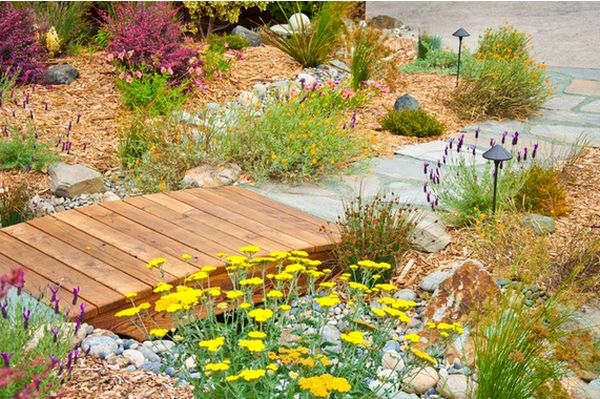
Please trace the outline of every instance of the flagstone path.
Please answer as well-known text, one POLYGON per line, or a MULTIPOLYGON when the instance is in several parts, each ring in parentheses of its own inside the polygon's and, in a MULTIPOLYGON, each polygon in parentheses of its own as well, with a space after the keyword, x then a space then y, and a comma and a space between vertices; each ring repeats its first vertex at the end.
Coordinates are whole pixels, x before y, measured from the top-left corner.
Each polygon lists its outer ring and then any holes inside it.
MULTIPOLYGON (((544 106, 540 115, 526 121, 506 120, 502 121, 486 120, 469 125, 453 136, 465 134, 465 144, 477 144, 477 163, 486 163, 481 157, 481 152, 487 149, 492 138, 498 140, 503 131, 519 131, 521 144, 531 146, 535 143, 540 143, 540 158, 546 160, 565 159, 572 150, 574 145, 585 140, 591 146, 600 147, 600 69, 550 68, 549 74, 552 81, 557 87, 556 94, 544 106), (478 127, 481 131, 479 139, 475 141, 475 131, 478 127)), ((372 196, 380 192, 393 192, 404 202, 423 207, 428 205, 423 194, 423 184, 426 180, 422 170, 424 161, 436 161, 440 158, 447 141, 433 141, 427 143, 405 146, 398 149, 395 156, 387 158, 374 158, 362 163, 353 174, 329 178, 319 184, 304 184, 296 186, 274 183, 268 183, 256 186, 244 186, 274 200, 330 221, 334 221, 342 214, 344 201, 350 200, 361 192, 366 196, 372 196)))

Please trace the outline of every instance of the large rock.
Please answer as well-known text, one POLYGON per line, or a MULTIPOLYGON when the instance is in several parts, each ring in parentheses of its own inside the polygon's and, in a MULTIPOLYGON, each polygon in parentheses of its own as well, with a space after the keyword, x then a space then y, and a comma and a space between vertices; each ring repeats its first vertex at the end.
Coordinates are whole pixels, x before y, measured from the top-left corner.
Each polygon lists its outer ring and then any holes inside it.
POLYGON ((270 27, 270 30, 279 35, 285 37, 290 36, 292 31, 289 25, 287 24, 277 24, 279 25, 274 25, 270 27))
POLYGON ((420 210, 418 216, 418 220, 411 235, 410 240, 413 247, 418 250, 430 253, 434 253, 442 250, 450 243, 451 239, 447 232, 444 224, 436 214, 427 210, 420 210))
POLYGON ((600 388, 599 388, 592 384, 587 384, 579 378, 575 377, 567 377, 560 380, 563 387, 570 395, 571 399, 600 399, 600 388))
POLYGON ((530 214, 523 217, 523 223, 531 227, 536 234, 541 235, 552 234, 555 230, 555 226, 554 219, 550 217, 542 215, 536 214, 530 214))
POLYGON ((216 187, 233 184, 239 178, 241 173, 241 169, 238 165, 231 163, 219 166, 213 166, 208 164, 204 164, 189 170, 186 173, 183 180, 183 184, 188 187, 216 187))
POLYGON ((485 270, 482 264, 474 260, 467 260, 461 266, 456 269, 452 275, 441 283, 429 302, 425 310, 425 315, 426 319, 436 322, 451 322, 459 320, 462 316, 467 315, 473 310, 481 308, 491 296, 495 296, 499 295, 500 291, 495 281, 489 272, 485 270))
POLYGON ((404 94, 396 98, 394 105, 394 109, 397 111, 401 111, 406 109, 411 110, 416 110, 420 108, 420 106, 416 98, 409 94, 404 94))
POLYGON ((370 19, 367 23, 369 27, 380 29, 395 29, 400 28, 404 25, 399 19, 386 15, 379 15, 370 19))
POLYGON ((141 352, 137 350, 128 349, 123 351, 122 356, 129 360, 137 369, 141 368, 145 361, 144 355, 141 352))
POLYGON ((115 354, 119 346, 116 341, 116 340, 111 337, 107 336, 96 336, 92 335, 84 339, 81 345, 82 349, 87 353, 94 356, 104 359, 109 356, 115 354))
POLYGON ((419 288, 425 291, 430 292, 434 292, 438 288, 441 283, 450 277, 453 273, 446 271, 435 271, 425 276, 420 283, 419 288))
POLYGON ((258 33, 239 25, 232 30, 232 34, 240 36, 246 39, 250 44, 250 46, 255 47, 262 45, 262 39, 258 33))
POLYGON ((101 174, 95 170, 79 164, 71 165, 63 163, 57 163, 49 168, 49 175, 51 179, 51 190, 53 194, 59 197, 65 197, 72 198, 85 193, 88 194, 103 192, 105 191, 101 174))
POLYGON ((477 387, 477 383, 465 375, 459 374, 453 374, 439 380, 438 385, 438 390, 446 399, 470 399, 475 398, 475 395, 477 387))
POLYGON ((79 76, 79 72, 75 68, 68 64, 61 64, 50 67, 46 71, 44 76, 46 83, 51 84, 69 84, 75 81, 79 76))
POLYGON ((429 366, 424 368, 415 368, 406 373, 402 379, 402 386, 404 391, 410 393, 416 393, 423 394, 430 389, 436 386, 440 378, 436 370, 433 367, 429 366))
POLYGON ((310 20, 308 16, 302 13, 294 13, 289 19, 288 23, 291 30, 295 32, 299 32, 304 31, 310 28, 310 20))

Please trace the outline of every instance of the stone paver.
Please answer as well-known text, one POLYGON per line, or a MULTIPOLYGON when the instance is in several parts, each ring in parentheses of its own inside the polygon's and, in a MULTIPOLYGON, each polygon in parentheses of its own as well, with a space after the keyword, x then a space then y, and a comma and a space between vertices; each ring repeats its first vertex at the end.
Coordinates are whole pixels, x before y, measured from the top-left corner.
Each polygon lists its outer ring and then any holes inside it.
MULTIPOLYGON (((507 120, 500 121, 492 120, 480 121, 467 126, 455 135, 454 139, 460 134, 465 134, 465 154, 471 149, 471 145, 476 145, 476 163, 482 168, 486 162, 480 154, 489 148, 491 138, 499 143, 503 131, 509 132, 504 146, 510 148, 512 132, 519 131, 519 147, 526 146, 531 149, 535 143, 539 144, 538 161, 550 163, 569 157, 575 149, 574 144, 580 144, 584 138, 589 145, 600 146, 600 70, 568 68, 551 68, 549 74, 553 84, 557 86, 557 92, 544 106, 540 115, 525 121, 507 120), (475 140, 475 131, 479 128, 479 138, 475 140)), ((427 180, 422 167, 425 161, 435 164, 442 156, 447 142, 438 140, 397 148, 395 156, 387 158, 379 157, 362 162, 354 173, 347 176, 326 178, 321 184, 304 184, 297 186, 269 183, 252 189, 275 200, 333 222, 343 213, 343 203, 361 194, 369 198, 379 193, 394 193, 404 202, 425 208, 429 206, 423 193, 423 183, 427 180)))

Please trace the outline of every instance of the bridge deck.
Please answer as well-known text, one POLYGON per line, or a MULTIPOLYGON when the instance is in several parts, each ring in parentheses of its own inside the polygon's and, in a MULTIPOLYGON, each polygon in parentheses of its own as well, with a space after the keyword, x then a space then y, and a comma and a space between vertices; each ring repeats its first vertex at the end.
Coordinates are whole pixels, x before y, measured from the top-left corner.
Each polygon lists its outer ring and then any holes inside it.
MULTIPOLYGON (((0 230, 0 274, 6 273, 18 265, 26 269, 26 291, 36 296, 44 294, 48 298, 48 285, 61 286, 58 294, 61 306, 67 306, 72 316, 80 308, 71 306, 73 288, 80 287, 80 300, 86 304, 86 321, 92 325, 135 337, 140 336, 128 321, 114 317, 114 313, 129 306, 123 294, 130 292, 138 292, 137 302, 152 301, 158 297, 151 292, 160 280, 159 271, 146 269, 146 263, 157 257, 166 257, 165 280, 171 284, 181 282, 185 276, 208 264, 218 266, 224 263, 214 255, 218 252, 237 254, 240 247, 251 244, 260 246, 264 252, 298 249, 307 251, 313 259, 330 260, 331 239, 321 231, 324 221, 268 199, 250 191, 236 187, 222 187, 211 189, 193 189, 143 196, 71 210, 8 227, 0 230), (180 258, 183 253, 191 254, 194 258, 186 263, 180 258)), ((221 267, 210 277, 216 284, 226 281, 226 271, 221 267)), ((159 324, 165 326, 170 323, 156 315, 159 324)))

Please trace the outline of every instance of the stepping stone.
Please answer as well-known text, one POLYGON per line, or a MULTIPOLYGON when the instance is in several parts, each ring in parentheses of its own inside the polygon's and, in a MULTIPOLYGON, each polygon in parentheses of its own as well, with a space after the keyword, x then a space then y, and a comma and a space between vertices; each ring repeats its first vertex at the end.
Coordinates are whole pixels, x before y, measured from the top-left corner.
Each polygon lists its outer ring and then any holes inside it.
POLYGON ((392 179, 405 181, 408 180, 419 182, 424 180, 425 176, 423 172, 423 161, 411 157, 401 156, 396 156, 389 158, 376 158, 370 161, 370 171, 375 174, 383 175, 392 179))
POLYGON ((557 125, 533 125, 531 128, 531 134, 542 136, 560 143, 560 142, 570 144, 576 143, 585 137, 589 141, 592 146, 600 146, 600 128, 592 128, 557 125))
POLYGON ((546 102, 543 106, 544 109, 553 110, 561 110, 568 111, 574 108, 586 99, 586 97, 581 96, 563 95, 559 95, 552 98, 546 102))
MULTIPOLYGON (((435 163, 443 158, 445 148, 449 142, 437 141, 432 142, 407 146, 399 148, 396 152, 396 154, 412 157, 418 159, 435 163)), ((472 156, 471 153, 472 149, 468 146, 463 146, 463 149, 460 154, 456 152, 455 147, 450 152, 450 158, 458 159, 457 157, 462 155, 468 157, 469 162, 472 156)), ((479 165, 488 162, 481 156, 482 151, 476 148, 475 164, 479 165)), ((454 141, 456 145, 456 140, 454 140, 454 141)))
POLYGON ((581 107, 581 111, 595 113, 600 113, 600 100, 596 100, 592 102, 581 107))
POLYGON ((600 97, 600 81, 578 79, 574 79, 569 86, 565 91, 565 93, 572 94, 587 96, 600 97))
POLYGON ((600 128, 600 115, 592 113, 581 112, 565 111, 545 110, 540 116, 533 118, 530 122, 533 124, 547 124, 550 122, 559 122, 555 124, 564 124, 600 128))

